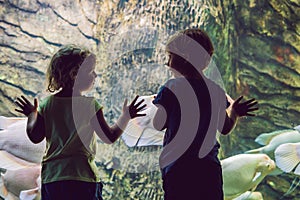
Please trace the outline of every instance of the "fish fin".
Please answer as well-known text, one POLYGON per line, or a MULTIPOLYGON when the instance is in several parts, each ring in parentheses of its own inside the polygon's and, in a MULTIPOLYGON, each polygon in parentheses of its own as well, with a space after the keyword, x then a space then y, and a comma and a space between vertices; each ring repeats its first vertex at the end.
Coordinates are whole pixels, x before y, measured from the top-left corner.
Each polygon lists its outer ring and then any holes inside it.
POLYGON ((262 173, 260 172, 256 172, 254 178, 253 177, 252 182, 254 182, 260 177, 262 173))
POLYGON ((255 142, 256 142, 261 145, 265 145, 269 144, 269 143, 272 139, 274 137, 283 133, 287 131, 288 130, 278 130, 280 131, 275 131, 268 133, 263 133, 258 136, 255 140, 255 142))
POLYGON ((275 158, 276 164, 279 168, 285 172, 291 172, 300 161, 300 159, 297 152, 298 150, 299 152, 300 148, 295 145, 292 143, 285 143, 287 144, 283 144, 278 147, 277 148, 274 153, 275 154, 275 158))
POLYGON ((300 164, 299 164, 294 171, 294 174, 300 175, 300 164))
POLYGON ((267 175, 274 176, 275 176, 285 173, 280 169, 278 167, 278 165, 272 172, 267 175))
POLYGON ((251 150, 244 152, 247 154, 254 154, 261 153, 261 150, 264 148, 262 147, 260 148, 259 148, 251 150))
POLYGON ((19 196, 20 200, 30 200, 34 199, 37 195, 39 191, 39 188, 33 188, 35 189, 25 190, 21 191, 19 196))

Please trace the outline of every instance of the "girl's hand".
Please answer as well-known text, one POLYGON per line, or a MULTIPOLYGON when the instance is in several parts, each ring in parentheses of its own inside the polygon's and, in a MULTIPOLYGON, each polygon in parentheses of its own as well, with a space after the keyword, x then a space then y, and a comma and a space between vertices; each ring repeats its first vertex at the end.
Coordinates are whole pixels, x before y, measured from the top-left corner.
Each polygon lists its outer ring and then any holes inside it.
POLYGON ((14 110, 25 115, 26 116, 27 116, 31 113, 33 112, 37 112, 38 102, 36 98, 34 100, 34 105, 31 104, 28 99, 23 96, 22 95, 20 99, 19 96, 15 102, 16 105, 20 108, 22 109, 16 109, 14 110))
POLYGON ((136 103, 137 100, 139 96, 136 96, 134 100, 133 100, 129 106, 127 106, 127 99, 124 101, 123 110, 124 115, 128 117, 130 119, 132 119, 136 117, 144 116, 147 114, 138 114, 138 112, 139 112, 146 107, 146 104, 144 104, 141 106, 140 106, 144 101, 144 99, 143 99, 136 103))
POLYGON ((254 116, 256 115, 248 112, 252 112, 258 110, 258 107, 253 107, 258 104, 257 103, 257 102, 254 98, 249 100, 242 103, 239 102, 243 99, 243 96, 241 96, 233 102, 232 107, 232 108, 236 114, 236 115, 240 117, 245 116, 254 116))

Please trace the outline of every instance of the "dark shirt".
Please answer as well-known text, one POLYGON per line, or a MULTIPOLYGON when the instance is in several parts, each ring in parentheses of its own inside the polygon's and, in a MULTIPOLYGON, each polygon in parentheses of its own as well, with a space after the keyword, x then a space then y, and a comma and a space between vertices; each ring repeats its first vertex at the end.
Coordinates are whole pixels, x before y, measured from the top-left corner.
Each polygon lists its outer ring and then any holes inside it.
POLYGON ((166 164, 161 165, 163 173, 165 173, 177 162, 193 162, 200 159, 208 160, 219 163, 218 156, 218 150, 220 146, 216 139, 217 130, 223 127, 226 109, 229 105, 224 90, 208 78, 200 79, 187 79, 182 77, 182 78, 171 79, 161 88, 153 103, 162 105, 167 113, 167 117, 164 128, 166 128, 163 144, 165 152, 163 151, 160 159, 164 160, 164 152, 166 154, 166 164), (199 159, 199 153, 201 148, 207 149, 205 156, 199 159), (181 152, 171 158, 167 158, 171 151, 176 151, 181 152), (208 142, 204 142, 207 134, 212 134, 208 142))

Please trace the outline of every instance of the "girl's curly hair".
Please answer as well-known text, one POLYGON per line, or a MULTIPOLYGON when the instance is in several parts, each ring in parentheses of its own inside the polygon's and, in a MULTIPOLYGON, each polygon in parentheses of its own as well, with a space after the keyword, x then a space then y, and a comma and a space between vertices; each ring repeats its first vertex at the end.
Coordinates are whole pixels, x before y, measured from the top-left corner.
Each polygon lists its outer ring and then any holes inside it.
POLYGON ((81 47, 74 45, 66 45, 58 50, 53 56, 48 67, 46 75, 48 83, 47 91, 51 92, 51 93, 56 91, 62 88, 72 88, 74 84, 75 78, 76 75, 80 66, 83 62, 91 53, 89 50, 81 48, 81 47))

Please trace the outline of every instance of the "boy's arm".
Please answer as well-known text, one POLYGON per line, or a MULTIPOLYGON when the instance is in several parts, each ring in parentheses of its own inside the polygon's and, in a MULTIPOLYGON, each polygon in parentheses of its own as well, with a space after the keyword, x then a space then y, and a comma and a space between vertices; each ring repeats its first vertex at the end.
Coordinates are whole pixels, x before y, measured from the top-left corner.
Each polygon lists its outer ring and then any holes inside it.
POLYGON ((238 119, 239 118, 245 116, 255 116, 255 114, 249 113, 258 110, 258 107, 253 107, 258 104, 257 103, 257 102, 254 98, 249 100, 242 103, 239 102, 243 99, 243 96, 240 96, 239 98, 234 101, 233 102, 231 106, 226 110, 226 115, 224 125, 222 130, 221 131, 222 134, 225 135, 229 134, 234 128, 236 126, 238 119))
POLYGON ((34 99, 34 105, 31 104, 28 99, 23 96, 20 97, 22 98, 17 98, 16 102, 14 103, 21 109, 15 109, 15 111, 16 111, 23 114, 28 117, 27 126, 26 131, 29 138, 33 143, 38 143, 42 141, 45 137, 45 131, 44 120, 42 116, 37 112, 38 103, 37 99, 34 99))
POLYGON ((108 144, 114 143, 121 135, 125 129, 130 119, 137 117, 144 116, 147 114, 138 114, 139 110, 140 111, 147 106, 145 104, 141 106, 140 106, 143 102, 145 100, 142 100, 137 103, 136 102, 138 98, 138 96, 136 96, 136 97, 128 107, 127 104, 127 100, 125 100, 123 107, 123 111, 122 115, 118 119, 117 123, 110 127, 107 123, 105 119, 101 108, 90 121, 91 125, 100 139, 104 142, 108 144))
POLYGON ((161 131, 161 130, 165 129, 167 117, 167 113, 163 106, 159 104, 156 104, 157 108, 157 110, 153 119, 153 127, 157 130, 161 131))

